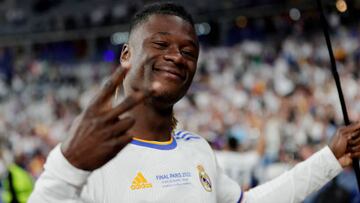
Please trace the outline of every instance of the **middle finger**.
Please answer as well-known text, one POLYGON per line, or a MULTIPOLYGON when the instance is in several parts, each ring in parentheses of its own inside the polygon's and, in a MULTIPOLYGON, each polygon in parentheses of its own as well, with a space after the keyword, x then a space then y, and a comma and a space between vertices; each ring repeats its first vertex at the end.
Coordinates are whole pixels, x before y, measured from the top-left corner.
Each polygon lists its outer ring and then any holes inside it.
POLYGON ((106 121, 117 120, 120 115, 130 110, 150 96, 152 93, 152 91, 148 90, 144 91, 137 91, 133 93, 129 96, 125 98, 122 102, 108 112, 105 118, 106 121))

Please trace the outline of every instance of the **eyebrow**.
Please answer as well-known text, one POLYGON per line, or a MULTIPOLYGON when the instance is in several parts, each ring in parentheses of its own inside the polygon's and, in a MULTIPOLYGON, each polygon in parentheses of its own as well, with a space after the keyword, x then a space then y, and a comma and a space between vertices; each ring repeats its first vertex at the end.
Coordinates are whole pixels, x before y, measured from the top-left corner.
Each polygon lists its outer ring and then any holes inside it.
MULTIPOLYGON (((195 48, 199 48, 198 42, 197 44, 194 40, 186 39, 186 41, 193 45, 195 48)), ((161 31, 154 34, 155 35, 171 35, 171 33, 167 32, 161 31)))

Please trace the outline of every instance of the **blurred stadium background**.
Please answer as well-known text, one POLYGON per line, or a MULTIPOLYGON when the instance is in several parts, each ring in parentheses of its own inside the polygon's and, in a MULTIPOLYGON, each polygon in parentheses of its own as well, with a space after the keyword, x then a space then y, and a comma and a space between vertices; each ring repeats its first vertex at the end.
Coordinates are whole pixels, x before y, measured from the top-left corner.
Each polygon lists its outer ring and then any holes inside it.
MULTIPOLYGON (((264 153, 259 153, 254 163, 237 171, 225 170, 235 178, 241 177, 239 183, 248 188, 272 178, 298 162, 308 157, 331 139, 336 127, 343 124, 341 110, 335 85, 330 72, 330 63, 315 1, 309 0, 184 0, 179 2, 193 14, 201 45, 201 54, 196 77, 188 94, 176 107, 176 116, 179 121, 178 127, 201 134, 218 151, 234 151, 244 157, 258 148, 262 135, 265 143, 264 153)), ((27 0, 0 0, 0 138, 10 146, 13 159, 16 164, 28 171, 35 180, 40 174, 48 152, 65 137, 70 124, 105 78, 119 65, 119 56, 122 45, 127 39, 128 21, 135 11, 151 1, 143 0, 27 0)), ((351 121, 360 120, 360 0, 329 0, 324 3, 331 30, 331 37, 351 121)), ((354 175, 351 169, 347 169, 319 193, 309 198, 305 202, 336 202, 328 199, 335 191, 339 191, 341 202, 360 202, 354 175)), ((3 183, 2 191, 6 190, 3 183)))

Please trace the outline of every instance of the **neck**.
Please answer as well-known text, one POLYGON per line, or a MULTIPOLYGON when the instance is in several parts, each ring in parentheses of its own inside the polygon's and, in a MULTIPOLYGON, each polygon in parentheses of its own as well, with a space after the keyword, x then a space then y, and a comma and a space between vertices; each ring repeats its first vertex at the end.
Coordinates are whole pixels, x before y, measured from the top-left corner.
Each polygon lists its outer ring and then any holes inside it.
POLYGON ((129 112, 129 115, 135 119, 136 121, 133 127, 128 132, 136 138, 145 140, 156 141, 169 141, 171 138, 171 134, 174 128, 173 123, 173 111, 172 106, 166 109, 157 109, 150 105, 143 104, 139 105, 129 112))

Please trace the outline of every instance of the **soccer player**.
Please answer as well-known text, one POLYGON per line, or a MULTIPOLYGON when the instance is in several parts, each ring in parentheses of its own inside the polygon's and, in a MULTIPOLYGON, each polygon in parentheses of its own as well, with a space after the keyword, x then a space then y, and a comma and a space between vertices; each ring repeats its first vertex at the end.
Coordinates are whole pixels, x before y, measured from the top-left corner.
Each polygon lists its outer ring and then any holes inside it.
POLYGON ((330 145, 321 150, 283 175, 265 184, 244 192, 220 170, 213 152, 206 141, 196 134, 185 131, 174 131, 173 105, 184 96, 191 83, 196 70, 199 51, 199 46, 192 18, 182 7, 169 3, 160 3, 147 6, 135 16, 131 24, 129 40, 123 47, 121 55, 121 67, 110 78, 88 106, 74 122, 66 140, 55 148, 48 157, 44 172, 40 177, 30 198, 29 203, 84 202, 124 202, 128 203, 139 202, 195 202, 222 202, 226 203, 245 202, 275 202, 280 203, 299 202, 312 192, 317 190, 341 171, 343 167, 351 164, 351 156, 360 157, 360 123, 339 129, 330 145), (125 100, 112 108, 111 99, 117 87, 123 85, 125 100))

